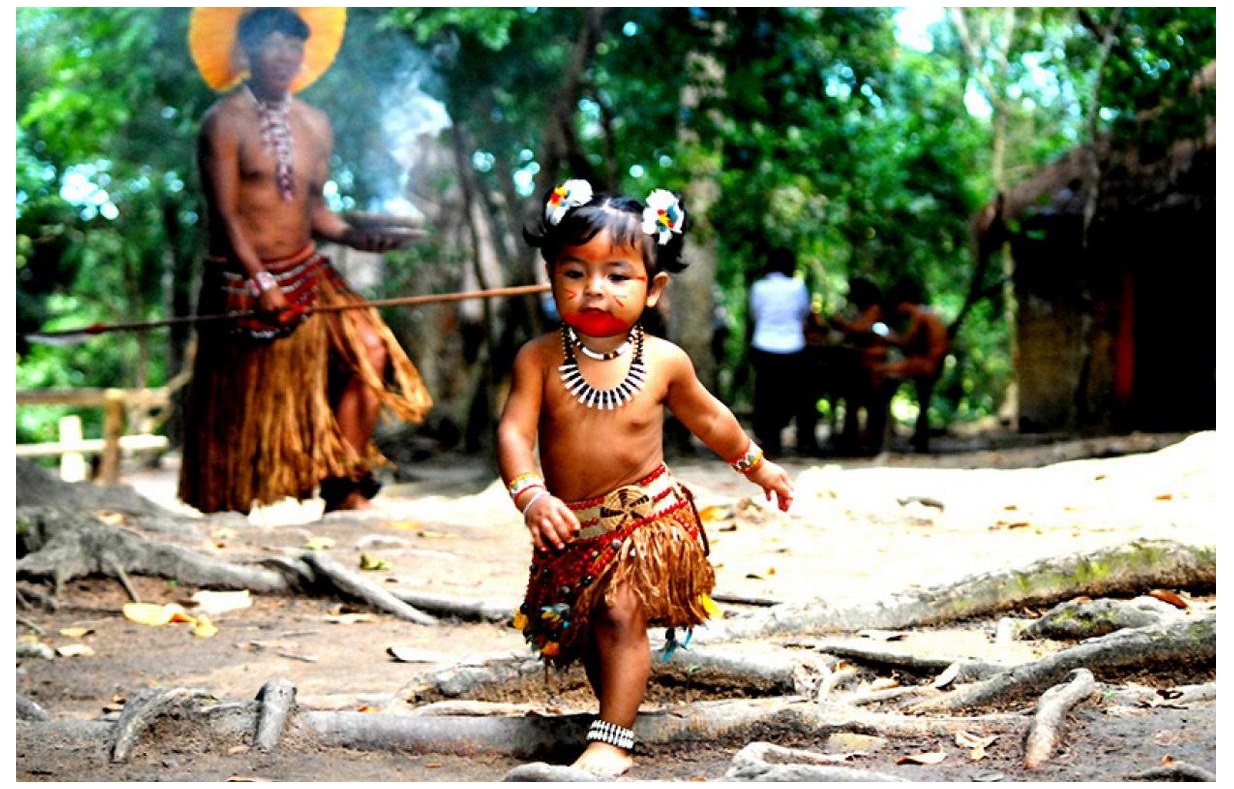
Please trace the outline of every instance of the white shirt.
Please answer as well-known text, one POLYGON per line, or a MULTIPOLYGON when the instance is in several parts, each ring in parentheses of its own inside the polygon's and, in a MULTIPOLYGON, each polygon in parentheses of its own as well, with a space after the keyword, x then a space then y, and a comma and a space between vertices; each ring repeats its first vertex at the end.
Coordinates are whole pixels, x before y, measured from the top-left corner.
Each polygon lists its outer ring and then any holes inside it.
POLYGON ((750 314, 755 326, 752 342, 753 348, 772 353, 795 353, 805 348, 804 324, 810 312, 810 297, 804 282, 777 272, 773 272, 751 285, 750 314))

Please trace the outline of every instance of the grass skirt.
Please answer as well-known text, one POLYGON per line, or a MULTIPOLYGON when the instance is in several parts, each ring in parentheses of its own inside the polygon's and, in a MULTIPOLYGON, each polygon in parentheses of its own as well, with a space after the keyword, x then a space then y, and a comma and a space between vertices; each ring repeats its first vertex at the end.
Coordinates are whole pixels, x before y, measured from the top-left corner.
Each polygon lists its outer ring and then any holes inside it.
POLYGON ((664 465, 634 485, 624 486, 598 499, 569 503, 583 526, 579 536, 559 552, 535 552, 525 599, 514 622, 543 659, 561 667, 577 660, 585 647, 589 621, 597 607, 610 601, 618 588, 627 587, 636 595, 652 626, 691 627, 701 624, 709 617, 704 604, 715 584, 714 571, 707 558, 706 538, 689 492, 677 483, 664 465))
MULTIPOLYGON (((201 324, 187 411, 179 489, 179 499, 205 513, 224 511, 249 512, 253 506, 271 504, 289 496, 301 500, 311 498, 319 482, 326 477, 360 479, 384 459, 372 444, 358 452, 344 439, 334 415, 333 400, 346 380, 354 375, 379 394, 383 407, 402 420, 421 421, 432 403, 416 368, 374 309, 357 309, 324 314, 312 313, 288 336, 264 340, 225 324, 201 324), (391 359, 387 371, 375 370, 362 351, 361 324, 372 326, 391 359)), ((286 294, 297 293, 295 302, 318 307, 360 301, 327 259, 310 250, 309 256, 267 265, 275 273, 297 271, 295 284, 279 281, 286 294)), ((209 265, 204 279, 199 313, 216 314, 236 307, 227 284, 237 276, 217 265, 209 265)))

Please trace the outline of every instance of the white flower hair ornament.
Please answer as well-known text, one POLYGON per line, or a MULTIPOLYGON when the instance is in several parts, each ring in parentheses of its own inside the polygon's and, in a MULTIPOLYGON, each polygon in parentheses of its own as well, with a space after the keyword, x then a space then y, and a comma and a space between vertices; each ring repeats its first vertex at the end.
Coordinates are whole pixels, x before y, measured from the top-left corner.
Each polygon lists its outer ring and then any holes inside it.
POLYGON ((671 239, 672 233, 681 234, 685 219, 685 213, 675 195, 665 189, 656 189, 651 192, 646 201, 646 207, 643 212, 642 230, 645 234, 656 236, 658 244, 663 245, 671 239))
POLYGON ((548 222, 555 226, 560 222, 570 208, 584 205, 592 200, 593 192, 591 185, 585 180, 579 179, 570 179, 555 188, 549 196, 545 209, 545 215, 548 222))

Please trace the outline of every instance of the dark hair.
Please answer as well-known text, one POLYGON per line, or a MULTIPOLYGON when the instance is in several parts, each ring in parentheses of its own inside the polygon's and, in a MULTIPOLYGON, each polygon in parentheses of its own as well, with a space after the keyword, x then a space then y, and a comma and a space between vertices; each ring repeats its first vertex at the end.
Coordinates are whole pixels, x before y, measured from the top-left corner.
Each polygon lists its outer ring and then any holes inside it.
POLYGON ((644 233, 642 228, 644 204, 634 198, 597 193, 587 204, 570 207, 556 225, 547 222, 545 209, 553 192, 551 188, 543 196, 538 220, 534 225, 523 229, 524 240, 533 248, 538 248, 544 261, 551 266, 555 264, 562 250, 566 247, 584 245, 603 230, 608 230, 614 244, 641 249, 649 280, 661 271, 675 273, 684 270, 688 264, 682 258, 684 243, 684 231, 689 228, 689 216, 687 212, 681 233, 672 233, 664 244, 658 243, 658 237, 644 233))
POLYGON ((797 266, 797 254, 792 248, 780 246, 772 249, 768 255, 765 265, 765 269, 768 273, 777 272, 791 277, 795 273, 797 266))
POLYGON ((862 276, 855 276, 849 279, 848 288, 848 300, 861 309, 865 309, 873 305, 881 304, 883 297, 881 289, 872 279, 862 276))
POLYGON ((894 306, 905 303, 924 304, 926 299, 924 289, 918 281, 909 277, 904 277, 895 282, 889 289, 887 293, 887 305, 894 306))
POLYGON ((270 34, 279 33, 304 41, 310 37, 311 29, 297 12, 289 8, 277 7, 262 7, 245 13, 240 19, 237 30, 237 40, 245 50, 256 49, 270 34))

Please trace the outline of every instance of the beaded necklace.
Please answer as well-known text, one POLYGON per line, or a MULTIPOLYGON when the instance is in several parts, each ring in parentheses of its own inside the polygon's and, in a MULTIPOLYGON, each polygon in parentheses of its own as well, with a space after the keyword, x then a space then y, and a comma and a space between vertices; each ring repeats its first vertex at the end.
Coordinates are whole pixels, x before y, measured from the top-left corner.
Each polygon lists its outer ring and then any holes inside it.
POLYGON ((254 102, 259 115, 261 136, 266 149, 276 158, 276 178, 283 201, 291 202, 294 198, 293 167, 293 141, 289 117, 291 102, 290 94, 285 95, 282 99, 276 102, 267 102, 258 99, 249 84, 245 82, 245 89, 254 102))
MULTIPOLYGON (((563 325, 561 333, 564 359, 564 363, 559 366, 560 378, 568 393, 588 408, 602 410, 620 408, 640 390, 646 375, 646 368, 643 359, 643 348, 644 334, 641 325, 635 324, 624 346, 628 346, 632 341, 634 351, 629 370, 623 380, 615 387, 603 390, 597 389, 587 382, 578 366, 578 362, 573 353, 573 346, 578 342, 579 347, 587 350, 569 328, 563 325)), ((625 351, 620 347, 609 354, 596 354, 590 358, 602 357, 615 358, 625 351)))
POLYGON ((586 346, 578 336, 572 327, 568 326, 564 327, 569 336, 571 344, 589 358, 599 361, 607 361, 620 357, 630 349, 631 345, 630 335, 620 346, 613 350, 605 353, 600 353, 593 350, 586 346))

